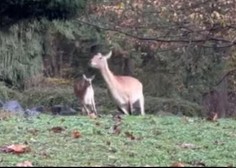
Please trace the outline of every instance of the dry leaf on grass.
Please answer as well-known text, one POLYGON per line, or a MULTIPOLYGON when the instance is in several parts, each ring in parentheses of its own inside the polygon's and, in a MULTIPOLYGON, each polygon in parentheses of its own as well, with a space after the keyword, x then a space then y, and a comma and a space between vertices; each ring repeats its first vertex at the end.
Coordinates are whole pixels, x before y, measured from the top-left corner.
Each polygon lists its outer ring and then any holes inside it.
POLYGON ((25 162, 18 163, 17 162, 16 167, 33 167, 32 163, 29 161, 23 161, 25 162))
POLYGON ((111 142, 110 141, 106 141, 106 145, 110 146, 111 144, 111 142))
POLYGON ((98 122, 95 123, 96 126, 100 126, 101 124, 98 122))
POLYGON ((79 131, 75 130, 73 131, 72 132, 72 137, 75 138, 80 138, 81 137, 81 133, 79 131))
POLYGON ((113 118, 115 122, 115 123, 111 129, 111 133, 114 134, 119 135, 121 132, 121 126, 122 122, 121 121, 122 119, 120 115, 115 115, 113 118))
POLYGON ((182 116, 182 121, 185 123, 190 123, 194 122, 194 120, 188 117, 184 116, 183 118, 182 116))
POLYGON ((59 121, 64 122, 66 120, 63 118, 59 121))
POLYGON ((125 132, 126 137, 127 137, 132 140, 135 140, 136 139, 134 135, 133 134, 129 132, 125 132))
POLYGON ((119 114, 117 114, 113 116, 113 120, 117 123, 120 123, 122 120, 122 116, 119 114))
POLYGON ((226 166, 228 167, 234 167, 233 164, 229 164, 229 165, 226 166))
POLYGON ((0 149, 2 152, 9 153, 13 153, 18 154, 30 152, 30 148, 26 145, 22 144, 14 144, 10 145, 3 147, 0 149))
POLYGON ((66 129, 58 126, 56 127, 54 127, 49 130, 53 131, 55 133, 60 133, 66 129))
POLYGON ((224 145, 226 143, 224 141, 220 141, 216 140, 215 142, 214 140, 214 144, 219 145, 224 145))
POLYGON ((198 161, 194 160, 196 161, 191 161, 189 164, 195 167, 207 167, 205 163, 201 161, 198 161))
POLYGON ((13 114, 3 110, 0 110, 0 120, 6 120, 13 116, 13 114))
POLYGON ((184 167, 186 166, 182 163, 180 162, 176 162, 172 164, 171 167, 184 167))
POLYGON ((112 128, 112 134, 114 134, 119 135, 121 132, 121 127, 120 129, 119 125, 114 125, 112 128))
POLYGON ((184 143, 180 145, 178 145, 182 148, 186 148, 193 149, 197 148, 197 146, 193 144, 189 143, 184 143))
POLYGON ((28 132, 35 136, 37 136, 39 131, 40 130, 34 129, 29 129, 28 132))
POLYGON ((39 154, 39 155, 45 159, 47 159, 51 158, 50 154, 48 152, 44 151, 40 151, 39 154))

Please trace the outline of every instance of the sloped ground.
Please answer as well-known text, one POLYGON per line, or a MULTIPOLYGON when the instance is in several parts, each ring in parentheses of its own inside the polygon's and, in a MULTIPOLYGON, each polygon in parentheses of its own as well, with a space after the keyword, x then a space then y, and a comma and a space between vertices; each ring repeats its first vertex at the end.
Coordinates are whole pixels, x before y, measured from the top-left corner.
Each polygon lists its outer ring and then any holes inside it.
POLYGON ((235 120, 229 119, 221 119, 216 122, 211 122, 197 118, 193 118, 169 116, 155 116, 151 115, 141 116, 130 116, 114 117, 110 115, 105 115, 95 119, 91 117, 76 115, 78 116, 54 116, 43 114, 36 118, 25 118, 13 116, 1 112, 0 133, 0 166, 14 166, 18 163, 29 161, 35 166, 169 166, 176 162, 180 162, 187 166, 224 166, 235 165, 236 151, 235 153, 236 143, 235 139, 236 135, 236 124, 235 120), (24 153, 16 154, 14 153, 8 153, 4 150, 4 146, 14 144, 25 144, 31 149, 24 153))
MULTIPOLYGON (((42 86, 34 87, 25 90, 21 92, 13 89, 8 88, 4 85, 0 83, 0 101, 6 102, 4 101, 17 100, 24 109, 42 106, 45 107, 43 111, 48 113, 52 113, 51 108, 56 105, 65 105, 74 109, 78 112, 80 105, 76 97, 73 92, 73 88, 72 86, 73 82, 60 79, 50 79, 45 79, 46 82, 43 82, 42 86)), ((200 105, 178 98, 153 97, 145 93, 145 110, 147 114, 158 114, 164 112, 180 115, 193 116, 203 116, 204 111, 200 105)), ((113 113, 116 109, 116 107, 110 96, 106 87, 94 85, 96 107, 100 114, 109 114, 113 113)))

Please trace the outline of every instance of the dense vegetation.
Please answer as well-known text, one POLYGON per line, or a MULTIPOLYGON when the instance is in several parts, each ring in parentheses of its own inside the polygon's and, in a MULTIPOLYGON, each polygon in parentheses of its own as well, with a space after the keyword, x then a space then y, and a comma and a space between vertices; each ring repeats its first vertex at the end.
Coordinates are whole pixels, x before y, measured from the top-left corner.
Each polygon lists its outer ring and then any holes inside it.
MULTIPOLYGON (((0 2, 1 27, 0 36, 0 69, 1 91, 1 99, 6 100, 21 96, 25 106, 32 106, 38 104, 52 105, 54 103, 76 102, 72 94, 65 97, 55 93, 56 88, 67 85, 66 89, 70 88, 73 79, 80 77, 82 73, 91 74, 96 74, 95 86, 99 88, 98 94, 105 86, 98 72, 88 67, 88 61, 92 55, 98 51, 105 52, 112 49, 114 54, 110 62, 112 70, 116 73, 136 76, 143 82, 146 96, 146 107, 148 113, 156 113, 162 110, 177 114, 179 113, 201 115, 216 111, 222 117, 235 115, 234 93, 235 87, 235 77, 234 73, 235 59, 235 0, 198 0, 192 1, 176 0, 171 3, 164 0, 133 0, 127 1, 123 0, 103 1, 89 0, 85 1, 77 0, 72 1, 62 0, 39 1, 35 0, 29 1, 5 0, 0 2), (42 92, 39 97, 36 93, 44 88, 49 91, 42 92), (44 101, 38 97, 50 98, 50 101, 44 101), (22 95, 36 95, 33 99, 22 95), (52 86, 55 90, 47 89, 52 86)), ((102 102, 97 104, 101 107, 109 102, 107 94, 102 102)), ((68 93, 73 93, 70 89, 68 93)), ((101 92, 105 94, 106 90, 101 92)))
POLYGON ((0 8, 1 26, 8 26, 17 22, 27 19, 27 20, 36 19, 46 18, 50 20, 58 19, 62 20, 64 19, 68 19, 77 16, 78 12, 83 11, 81 10, 85 8, 86 1, 82 0, 78 1, 68 0, 42 0, 44 1, 38 0, 20 0, 22 1, 16 0, 2 0, 0 3, 0 8))
POLYGON ((236 90, 236 49, 236 2, 231 0, 104 0, 0 0, 0 107, 8 100, 18 100, 24 109, 43 105, 45 114, 26 114, 18 116, 0 109, 0 166, 31 166, 150 166, 222 166, 235 167, 235 140, 236 90), (142 81, 144 88, 146 116, 137 115, 131 116, 116 115, 116 109, 107 91, 104 81, 98 71, 89 67, 88 62, 93 55, 98 52, 107 53, 110 49, 114 52, 109 62, 109 66, 115 74, 131 75, 136 77, 142 81), (51 115, 53 105, 62 105, 66 107, 71 107, 80 113, 80 109, 72 88, 73 81, 77 78, 81 78, 84 73, 89 76, 95 74, 94 86, 95 90, 95 99, 99 115, 98 117, 91 115, 87 116, 77 115, 69 116, 51 115))

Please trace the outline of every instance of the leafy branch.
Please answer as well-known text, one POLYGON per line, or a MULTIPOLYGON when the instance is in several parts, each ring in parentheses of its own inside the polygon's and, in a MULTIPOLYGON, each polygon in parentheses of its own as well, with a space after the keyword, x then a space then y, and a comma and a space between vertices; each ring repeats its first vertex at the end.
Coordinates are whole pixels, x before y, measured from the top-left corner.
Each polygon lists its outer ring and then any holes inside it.
MULTIPOLYGON (((158 42, 173 43, 204 43, 208 41, 220 42, 227 43, 227 45, 218 46, 214 46, 214 47, 219 48, 223 48, 230 47, 236 44, 236 40, 230 41, 223 38, 210 37, 206 37, 202 39, 165 39, 162 37, 144 37, 132 34, 133 33, 129 33, 116 28, 106 27, 99 26, 95 24, 89 23, 91 22, 83 21, 78 19, 78 21, 79 23, 88 25, 100 30, 116 32, 120 34, 122 34, 126 36, 140 40, 147 41, 154 41, 158 42)), ((213 47, 211 46, 202 46, 205 47, 213 47)))

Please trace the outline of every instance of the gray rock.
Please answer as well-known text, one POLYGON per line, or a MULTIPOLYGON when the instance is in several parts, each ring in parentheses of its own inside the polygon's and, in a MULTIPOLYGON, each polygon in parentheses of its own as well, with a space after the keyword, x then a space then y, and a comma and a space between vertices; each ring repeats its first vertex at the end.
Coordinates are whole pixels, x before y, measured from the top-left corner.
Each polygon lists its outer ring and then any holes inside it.
POLYGON ((30 117, 37 116, 41 113, 39 111, 28 109, 26 109, 24 113, 25 118, 26 117, 30 117))
POLYGON ((44 110, 44 107, 42 106, 37 106, 39 107, 34 107, 30 109, 26 109, 24 113, 24 116, 27 117, 35 117, 36 115, 36 117, 40 115, 40 112, 41 114, 44 110))
POLYGON ((69 107, 66 105, 55 105, 51 107, 52 114, 57 115, 75 115, 77 114, 76 110, 72 109, 74 108, 69 107))
POLYGON ((12 101, 7 101, 7 102, 3 104, 3 107, 2 105, 3 110, 15 113, 24 113, 24 110, 20 104, 17 100, 10 100, 12 101))
POLYGON ((0 108, 2 108, 4 103, 2 103, 4 102, 0 100, 0 108))
POLYGON ((42 106, 36 106, 38 107, 33 107, 31 110, 37 111, 42 113, 43 111, 44 113, 44 107, 42 106))

